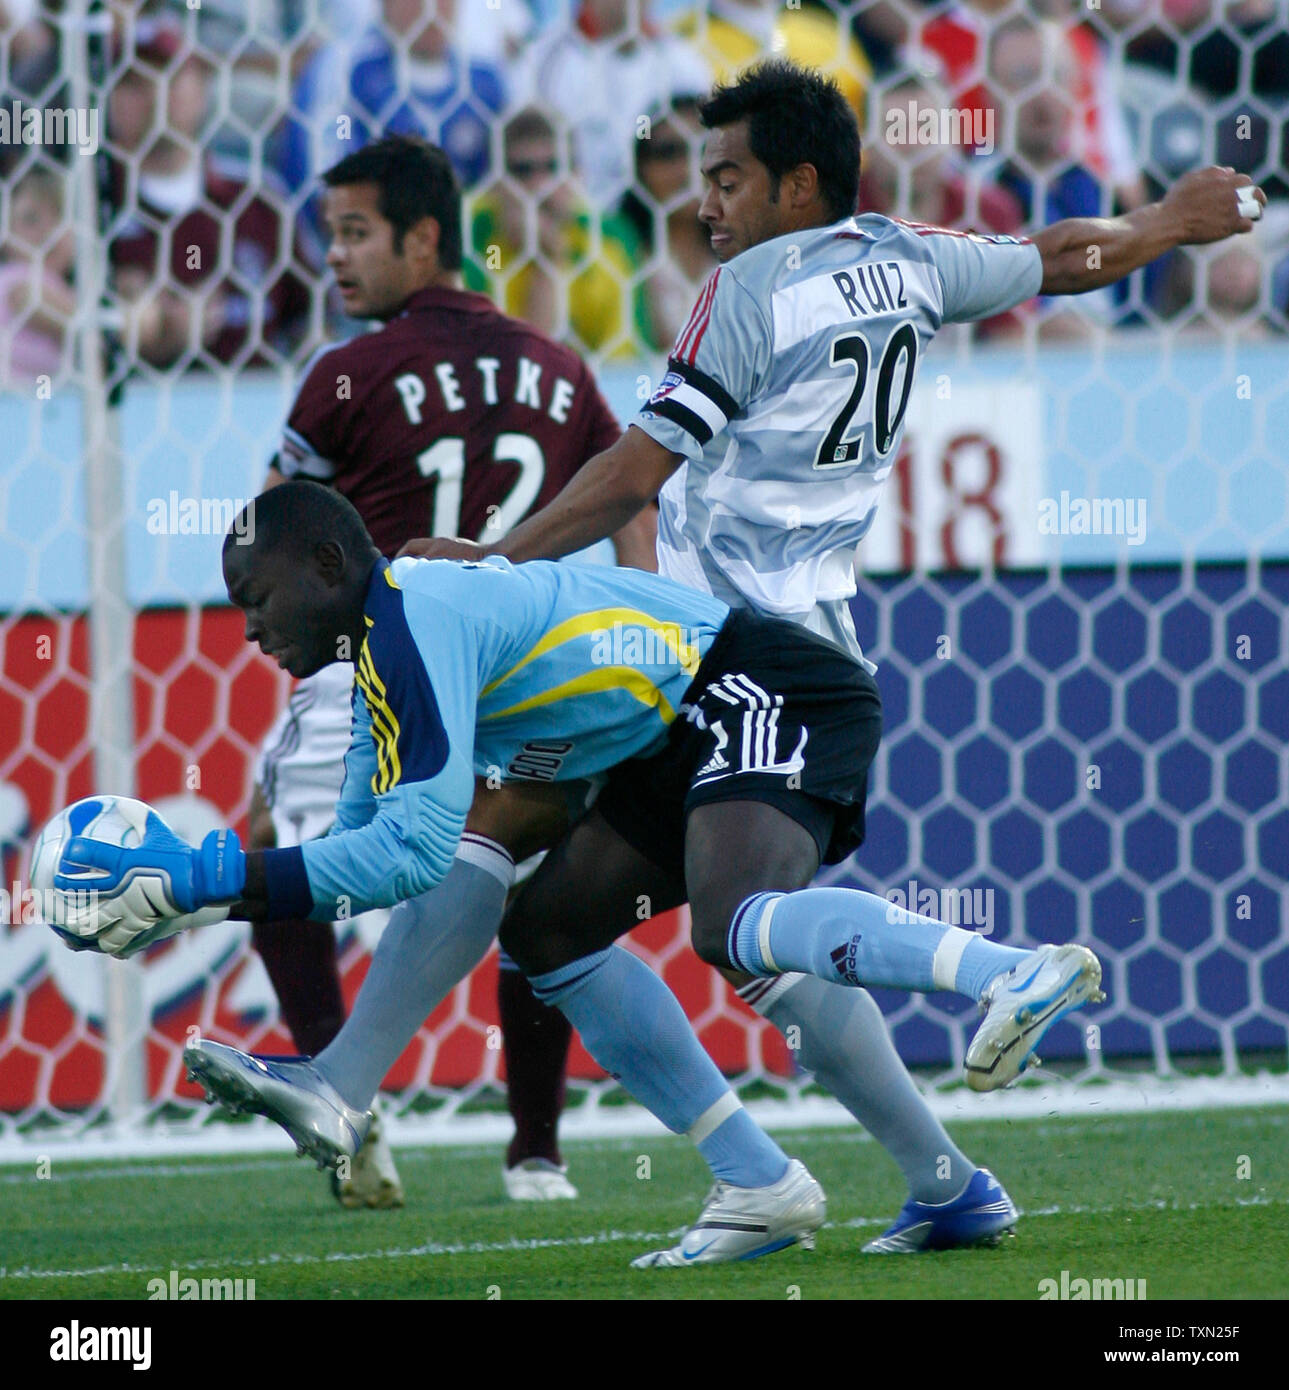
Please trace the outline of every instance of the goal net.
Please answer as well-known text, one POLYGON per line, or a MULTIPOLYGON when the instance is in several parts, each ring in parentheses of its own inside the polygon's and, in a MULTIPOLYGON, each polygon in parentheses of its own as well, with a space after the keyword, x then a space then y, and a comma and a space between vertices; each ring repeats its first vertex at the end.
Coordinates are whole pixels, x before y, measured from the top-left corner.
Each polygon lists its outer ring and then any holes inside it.
MULTIPOLYGON (((785 55, 835 72, 866 133, 862 208, 994 235, 1022 235, 1064 215, 1105 215, 1156 199, 1191 169, 1216 161, 1252 174, 1271 201, 1251 236, 1170 256, 1111 291, 1026 305, 999 320, 944 331, 922 365, 881 511, 860 552, 856 622, 886 704, 886 734, 871 778, 867 844, 823 881, 857 885, 1013 944, 1084 940, 1104 961, 1108 1000, 1051 1030, 1034 1104, 1077 1104, 1124 1080, 1151 1094, 1191 1076, 1217 1078, 1209 1099, 1285 1094, 1289 990, 1284 884, 1289 861, 1289 520, 1282 441, 1288 436, 1289 36, 1280 5, 1152 0, 685 4, 621 0, 196 0, 141 4, 0 0, 0 845, 0 1154, 102 1135, 142 1150, 173 1138, 232 1146, 245 1131, 214 1120, 182 1076, 181 1049, 193 1030, 255 1052, 290 1052, 266 974, 239 924, 193 932, 126 966, 65 950, 36 914, 24 880, 30 841, 53 812, 92 791, 125 791, 154 803, 191 839, 225 822, 244 832, 256 748, 289 694, 289 681, 248 645, 220 586, 220 538, 239 506, 259 490, 305 360, 323 340, 356 331, 330 297, 315 191, 322 168, 383 129, 420 130, 448 148, 466 188, 467 282, 584 353, 624 422, 647 396, 712 260, 699 226, 697 96, 755 57, 785 55)), ((493 954, 429 1019, 385 1082, 406 1134, 463 1135, 504 1089, 493 954)), ((751 1096, 787 1100, 813 1115, 789 1046, 688 949, 683 913, 643 923, 628 942, 673 987, 713 1057, 751 1096)), ((902 1056, 935 1094, 956 1097, 975 1013, 963 999, 878 994, 902 1056)), ((569 1069, 576 1114, 614 1123, 617 1092, 575 1041, 569 1069)), ((359 988, 384 919, 374 913, 338 926, 346 996, 359 988)))

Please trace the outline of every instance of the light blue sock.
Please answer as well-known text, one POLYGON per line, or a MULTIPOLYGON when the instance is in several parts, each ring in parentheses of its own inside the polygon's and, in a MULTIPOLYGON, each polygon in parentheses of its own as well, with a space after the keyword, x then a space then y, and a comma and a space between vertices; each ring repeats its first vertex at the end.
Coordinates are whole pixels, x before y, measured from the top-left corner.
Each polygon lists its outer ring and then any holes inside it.
POLYGON ((991 979, 1025 960, 1032 953, 999 945, 975 933, 905 910, 885 899, 859 889, 807 888, 789 894, 761 893, 748 898, 737 910, 729 930, 727 948, 735 968, 760 977, 800 970, 831 982, 922 991, 954 990, 978 999, 991 979))
POLYGON ((352 1107, 368 1109, 382 1081, 429 1014, 480 961, 495 938, 514 873, 513 860, 499 845, 472 834, 463 839, 449 872, 437 886, 421 896, 398 904, 392 911, 350 1015, 335 1039, 313 1061, 318 1071, 352 1107))
POLYGON ((772 981, 757 980, 739 989, 740 996, 799 1046, 794 1058, 865 1127, 902 1169, 914 1200, 938 1204, 961 1194, 977 1166, 959 1150, 926 1103, 893 1046, 883 1015, 867 989, 839 987, 811 976, 792 974, 772 981))
POLYGON ((578 1031, 589 1054, 673 1132, 687 1134, 694 1142, 717 1178, 741 1187, 763 1187, 777 1182, 787 1170, 788 1158, 748 1115, 696 1038, 674 994, 644 963, 630 953, 615 946, 529 980, 538 999, 559 1008, 578 1031))

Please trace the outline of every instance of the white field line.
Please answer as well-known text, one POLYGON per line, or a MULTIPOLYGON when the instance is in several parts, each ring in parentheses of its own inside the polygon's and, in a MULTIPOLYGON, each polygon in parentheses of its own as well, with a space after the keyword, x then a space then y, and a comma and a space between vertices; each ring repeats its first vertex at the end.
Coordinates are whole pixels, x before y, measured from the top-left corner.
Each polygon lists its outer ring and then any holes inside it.
MULTIPOLYGON (((324 1254, 278 1252, 243 1260, 231 1258, 195 1260, 171 1266, 178 1274, 200 1271, 321 1265, 465 1255, 526 1252, 560 1248, 582 1248, 630 1242, 647 1243, 673 1242, 683 1234, 684 1227, 663 1233, 610 1230, 584 1236, 517 1239, 489 1242, 429 1242, 420 1246, 369 1251, 341 1251, 324 1254)), ((1048 1207, 1022 1213, 1022 1220, 1060 1216, 1107 1215, 1122 1211, 1184 1211, 1251 1206, 1289 1206, 1289 1201, 1258 1196, 1215 1203, 1178 1203, 1161 1200, 1101 1206, 1072 1205, 1048 1207)), ((0 1282, 89 1277, 116 1274, 151 1274, 162 1268, 158 1265, 140 1265, 124 1262, 93 1267, 50 1270, 26 1266, 10 1269, 0 1265, 0 1282)), ((825 1223, 821 1230, 845 1230, 887 1225, 891 1217, 866 1216, 825 1223)))
MULTIPOLYGON (((1118 1079, 1101 1084, 1053 1082, 982 1095, 964 1090, 927 1096, 931 1110, 942 1120, 972 1121, 1158 1113, 1289 1104, 1289 1074, 1266 1074, 1249 1077, 1156 1078, 1118 1079)), ((188 1128, 106 1128, 82 1135, 61 1135, 52 1130, 30 1137, 0 1136, 0 1164, 30 1165, 39 1155, 68 1161, 264 1154, 279 1152, 288 1141, 277 1127, 258 1118, 249 1123, 188 1128)), ((395 1147, 505 1144, 512 1134, 510 1116, 501 1114, 399 1119, 391 1101, 385 1107, 386 1133, 395 1147)), ((652 1115, 636 1105, 600 1105, 587 1102, 561 1119, 561 1139, 580 1140, 662 1136, 668 1132, 652 1115)), ((748 1111, 767 1131, 853 1126, 856 1121, 836 1102, 823 1096, 783 1101, 767 1100, 749 1102, 748 1111)))
MULTIPOLYGON (((84 1166, 57 1168, 51 1161, 48 1177, 33 1178, 34 1156, 30 1156, 22 1168, 0 1172, 0 1186, 24 1185, 35 1180, 53 1183, 156 1178, 171 1179, 194 1178, 207 1179, 214 1175, 233 1175, 293 1168, 298 1161, 290 1149, 278 1159, 266 1158, 254 1161, 198 1166, 191 1165, 114 1163, 103 1167, 84 1166)), ((63 1163, 63 1155, 57 1151, 55 1155, 63 1163)))
MULTIPOLYGON (((275 1155, 228 1163, 221 1154, 186 1153, 180 1163, 157 1162, 146 1158, 134 1163, 100 1157, 102 1166, 71 1158, 60 1151, 38 1156, 50 1163, 45 1175, 35 1173, 36 1155, 30 1153, 21 1165, 0 1170, 0 1187, 24 1185, 38 1180, 56 1184, 62 1182, 118 1181, 124 1178, 200 1179, 260 1172, 308 1170, 310 1163, 294 1155, 284 1135, 266 1123, 266 1133, 277 1138, 275 1155)), ((795 1136, 807 1135, 814 1146, 833 1144, 869 1144, 875 1141, 867 1131, 853 1124, 825 1127, 773 1125, 790 1149, 795 1136)), ((577 1141, 581 1152, 612 1151, 638 1155, 642 1141, 672 1137, 660 1125, 648 1135, 633 1132, 577 1141)), ((448 1146, 438 1132, 431 1141, 412 1142, 401 1129, 397 1143, 400 1164, 412 1167, 438 1162, 437 1153, 448 1146)), ((1045 1114, 1033 1132, 1042 1139, 1075 1133, 1085 1116, 1045 1114)), ((498 1166, 497 1142, 468 1144, 452 1143, 453 1158, 498 1166)), ((1131 1118, 1135 1112, 1126 1110, 1101 1116, 1106 1122, 1104 1133, 1124 1132, 1126 1125, 1112 1122, 1131 1118)), ((1256 1124, 1289 1122, 1289 1106, 1277 1115, 1260 1115, 1256 1124)))

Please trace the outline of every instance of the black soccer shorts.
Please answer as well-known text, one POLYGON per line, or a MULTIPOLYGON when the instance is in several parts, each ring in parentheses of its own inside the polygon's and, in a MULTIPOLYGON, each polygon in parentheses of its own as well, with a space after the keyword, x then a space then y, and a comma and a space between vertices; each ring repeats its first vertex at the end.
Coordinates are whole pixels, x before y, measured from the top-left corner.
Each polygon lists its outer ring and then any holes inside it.
POLYGON ((875 682, 861 664, 832 643, 787 620, 736 610, 729 616, 700 665, 660 752, 615 766, 595 804, 610 826, 650 862, 683 880, 685 826, 695 806, 726 800, 753 800, 775 805, 814 836, 824 863, 839 862, 862 843, 868 772, 881 735, 881 702, 875 682))

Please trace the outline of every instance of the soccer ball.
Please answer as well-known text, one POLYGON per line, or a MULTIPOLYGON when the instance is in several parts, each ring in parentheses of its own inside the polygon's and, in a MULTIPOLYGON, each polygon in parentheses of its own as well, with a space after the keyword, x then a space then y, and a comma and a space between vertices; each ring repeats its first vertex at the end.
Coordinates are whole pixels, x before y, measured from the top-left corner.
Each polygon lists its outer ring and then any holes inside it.
POLYGON ((31 887, 43 894, 59 893, 53 882, 63 847, 71 837, 82 836, 127 848, 137 848, 142 842, 150 807, 138 800, 111 795, 99 795, 82 799, 55 815, 41 831, 33 848, 29 881, 31 887))
POLYGON ((125 920, 111 911, 111 903, 98 903, 90 891, 70 892, 55 888, 54 879, 64 847, 71 838, 81 836, 125 848, 139 848, 143 842, 149 817, 158 815, 149 805, 133 798, 105 794, 84 798, 55 815, 38 835, 32 853, 28 885, 37 893, 42 918, 72 949, 92 951, 127 958, 187 928, 227 917, 228 908, 208 908, 192 914, 166 918, 140 931, 137 920, 125 920))

